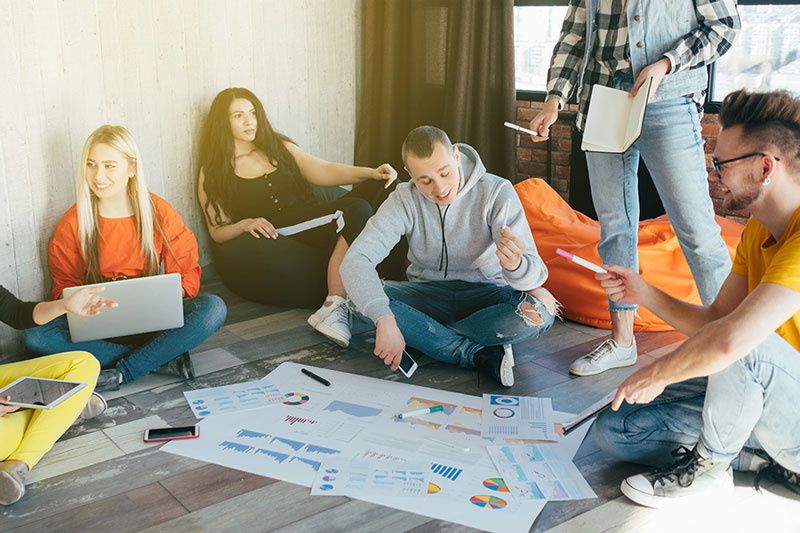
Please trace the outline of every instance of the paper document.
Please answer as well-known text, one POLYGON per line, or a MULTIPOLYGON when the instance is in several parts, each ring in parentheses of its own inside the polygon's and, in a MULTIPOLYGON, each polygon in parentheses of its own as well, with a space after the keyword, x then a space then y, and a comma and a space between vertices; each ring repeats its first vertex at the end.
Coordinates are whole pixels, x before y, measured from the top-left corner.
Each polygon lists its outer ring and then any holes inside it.
POLYGON ((287 236, 295 234, 324 225, 329 223, 335 220, 337 225, 337 233, 341 231, 344 228, 345 222, 343 218, 343 213, 340 209, 333 213, 293 225, 276 229, 279 235, 287 236))
POLYGON ((550 441, 560 440, 560 436, 555 433, 551 398, 524 397, 504 395, 483 394, 481 436, 507 438, 550 441))
POLYGON ((511 492, 515 497, 525 500, 544 500, 555 501, 594 498, 596 495, 572 461, 555 446, 550 444, 540 445, 492 446, 486 447, 489 454, 511 492))
POLYGON ((311 495, 345 495, 350 497, 364 499, 365 495, 381 494, 390 497, 425 497, 428 492, 428 482, 430 475, 430 463, 397 463, 389 461, 339 460, 331 459, 322 463, 312 484, 311 495))
POLYGON ((625 152, 638 138, 641 133, 645 109, 650 95, 651 77, 642 85, 634 98, 629 97, 629 92, 611 88, 596 84, 593 87, 586 122, 581 149, 585 151, 619 153, 625 152))
POLYGON ((269 381, 263 379, 255 381, 197 390, 187 391, 183 393, 196 418, 228 413, 278 404, 285 400, 278 388, 269 381))

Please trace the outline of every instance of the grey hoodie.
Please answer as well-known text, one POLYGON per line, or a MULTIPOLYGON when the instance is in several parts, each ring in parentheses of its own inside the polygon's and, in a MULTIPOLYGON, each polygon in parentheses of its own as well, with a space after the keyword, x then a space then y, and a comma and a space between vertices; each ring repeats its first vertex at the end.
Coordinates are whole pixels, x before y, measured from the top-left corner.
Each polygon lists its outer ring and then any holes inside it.
POLYGON ((519 199, 509 181, 486 172, 477 152, 467 144, 456 144, 461 154, 459 190, 453 203, 448 206, 439 206, 410 182, 399 184, 369 221, 349 249, 341 265, 340 272, 346 292, 359 311, 374 321, 393 314, 375 268, 388 254, 402 236, 406 236, 409 244, 407 277, 411 281, 419 282, 449 280, 458 280, 510 286, 518 290, 530 290, 541 286, 547 278, 547 269, 538 254, 519 199), (496 255, 506 200, 510 200, 507 224, 513 235, 522 241, 526 248, 519 268, 512 272, 502 268, 496 255))

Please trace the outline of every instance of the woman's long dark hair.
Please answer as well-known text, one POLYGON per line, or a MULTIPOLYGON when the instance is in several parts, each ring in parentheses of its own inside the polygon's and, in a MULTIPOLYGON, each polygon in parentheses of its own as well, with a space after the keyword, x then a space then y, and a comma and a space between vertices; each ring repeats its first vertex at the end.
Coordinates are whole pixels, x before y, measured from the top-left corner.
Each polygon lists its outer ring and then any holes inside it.
POLYGON ((234 142, 230 124, 229 111, 231 103, 238 98, 246 99, 252 103, 256 111, 257 128, 254 144, 266 155, 272 165, 281 170, 290 177, 300 191, 306 191, 310 189, 309 183, 302 175, 294 158, 284 145, 284 141, 293 142, 288 137, 274 131, 267 118, 263 105, 250 90, 243 88, 229 88, 220 92, 213 101, 203 127, 200 148, 200 164, 204 174, 204 188, 207 199, 204 209, 207 214, 211 205, 215 214, 213 223, 219 225, 223 223, 221 213, 231 216, 236 183, 233 164, 234 158, 234 142))

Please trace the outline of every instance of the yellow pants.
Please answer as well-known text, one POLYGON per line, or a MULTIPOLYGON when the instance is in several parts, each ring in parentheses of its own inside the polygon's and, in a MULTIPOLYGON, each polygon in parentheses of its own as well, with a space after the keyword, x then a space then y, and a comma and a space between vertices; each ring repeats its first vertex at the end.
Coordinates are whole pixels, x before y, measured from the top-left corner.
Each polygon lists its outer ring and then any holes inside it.
POLYGON ((0 388, 23 376, 28 376, 86 382, 86 387, 51 410, 37 409, 21 409, 15 412, 0 416, 0 460, 17 460, 26 463, 29 469, 36 465, 42 457, 74 422, 86 404, 95 386, 100 369, 98 361, 88 352, 75 351, 46 356, 18 362, 0 365, 0 388))

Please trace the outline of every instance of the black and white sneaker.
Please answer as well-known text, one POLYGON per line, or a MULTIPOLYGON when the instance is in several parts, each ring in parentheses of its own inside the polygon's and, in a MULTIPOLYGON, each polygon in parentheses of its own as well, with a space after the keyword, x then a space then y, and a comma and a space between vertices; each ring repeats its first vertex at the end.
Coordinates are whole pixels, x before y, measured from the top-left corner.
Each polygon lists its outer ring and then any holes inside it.
POLYGON ((473 363, 477 369, 489 374, 504 387, 512 387, 514 382, 513 364, 514 366, 513 352, 510 350, 510 345, 506 345, 509 349, 507 349, 503 346, 488 346, 481 349, 474 354, 473 363))
POLYGON ((654 508, 665 508, 696 500, 706 501, 715 498, 730 495, 734 488, 732 471, 729 462, 714 461, 709 454, 703 454, 697 449, 703 445, 698 444, 692 451, 682 446, 671 453, 679 459, 671 466, 645 474, 640 474, 626 478, 621 485, 622 493, 637 504, 654 508))
POLYGON ((764 463, 758 470, 753 482, 753 486, 757 491, 761 492, 760 484, 765 479, 779 483, 795 493, 800 494, 800 473, 794 472, 786 468, 779 464, 763 450, 745 448, 744 450, 762 459, 764 463))

